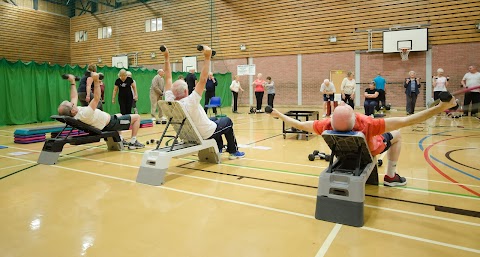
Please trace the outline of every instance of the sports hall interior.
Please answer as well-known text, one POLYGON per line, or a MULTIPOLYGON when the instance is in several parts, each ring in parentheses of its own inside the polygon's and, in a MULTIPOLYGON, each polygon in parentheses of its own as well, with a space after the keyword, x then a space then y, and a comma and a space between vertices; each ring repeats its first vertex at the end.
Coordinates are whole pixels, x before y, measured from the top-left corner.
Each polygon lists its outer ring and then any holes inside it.
MULTIPOLYGON (((432 96, 432 78, 439 67, 449 76, 449 92, 459 91, 461 81, 471 65, 480 66, 480 1, 392 0, 241 0, 192 0, 188 1, 152 0, 2 0, 0 4, 0 108, 0 251, 2 256, 325 256, 480 256, 480 165, 478 159, 480 144, 480 120, 470 116, 451 118, 445 112, 413 126, 402 128, 402 149, 397 171, 408 180, 407 186, 391 188, 380 185, 365 185, 364 224, 358 227, 316 219, 315 212, 320 174, 330 163, 319 159, 311 161, 307 157, 315 150, 329 154, 330 150, 322 136, 285 132, 282 122, 264 113, 249 114, 249 109, 256 104, 252 85, 255 75, 240 75, 240 83, 245 91, 239 95, 239 113, 232 113, 229 85, 239 66, 255 66, 255 72, 271 77, 276 86, 275 107, 284 113, 295 110, 324 112, 320 85, 326 78, 338 85, 349 71, 354 73, 357 89, 355 112, 363 113, 363 91, 379 71, 387 79, 386 98, 392 109, 384 112, 386 118, 406 116, 404 79, 414 70, 422 83, 415 112, 423 111, 432 96), (155 149, 155 143, 138 150, 108 151, 105 141, 76 145, 65 144, 56 165, 37 164, 44 142, 14 144, 14 132, 20 129, 62 125, 49 117, 56 114, 58 105, 69 97, 68 84, 59 75, 68 71, 80 76, 92 62, 105 74, 105 110, 111 114, 119 112, 118 104, 111 104, 112 91, 119 68, 113 67, 112 56, 127 56, 129 68, 137 82, 139 97, 137 108, 143 119, 150 119, 149 87, 157 69, 163 68, 164 60, 158 46, 168 45, 174 78, 187 73, 181 63, 184 57, 196 57, 197 77, 203 65, 203 55, 195 49, 198 44, 208 45, 217 51, 209 69, 222 81, 216 90, 223 100, 221 112, 232 119, 240 150, 246 153, 246 158, 231 160, 224 154, 219 164, 200 162, 196 153, 171 159, 163 185, 154 186, 136 182, 144 152, 155 149), (427 50, 411 52, 405 62, 398 52, 384 53, 384 31, 405 31, 426 28, 428 32, 427 50)), ((165 129, 165 123, 139 129, 138 138, 142 143, 159 140, 165 129)), ((377 168, 380 182, 385 172, 385 164, 377 168)), ((123 135, 128 139, 131 132, 125 131, 123 135)), ((463 103, 463 94, 455 96, 463 103)))

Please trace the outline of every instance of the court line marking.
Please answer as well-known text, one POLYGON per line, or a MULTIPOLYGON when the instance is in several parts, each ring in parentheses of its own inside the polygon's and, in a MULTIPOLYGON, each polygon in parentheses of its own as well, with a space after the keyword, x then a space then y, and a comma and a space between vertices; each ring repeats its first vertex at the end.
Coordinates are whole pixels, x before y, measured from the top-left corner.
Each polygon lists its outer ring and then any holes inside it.
POLYGON ((28 164, 25 163, 16 165, 5 167, 0 168, 0 170, 12 168, 20 166, 26 165, 28 164))
MULTIPOLYGON (((254 204, 224 198, 197 193, 173 188, 164 185, 162 186, 156 186, 156 188, 192 195, 200 197, 212 199, 225 202, 247 206, 270 211, 277 212, 294 216, 302 217, 311 219, 315 219, 315 217, 308 215, 300 213, 288 211, 270 207, 254 204)), ((480 249, 475 249, 447 243, 414 236, 412 236, 400 233, 378 229, 364 226, 360 228, 362 229, 369 230, 374 232, 386 234, 418 241, 437 245, 456 249, 476 253, 480 253, 480 249)), ((56 168, 70 170, 76 172, 97 176, 138 184, 136 181, 100 174, 90 172, 77 169, 70 168, 54 165, 52 166, 56 168)), ((16 158, 7 156, 7 158, 18 159, 16 158)))
MULTIPOLYGON (((460 194, 432 191, 423 189, 403 187, 388 187, 394 190, 404 190, 418 192, 427 192, 433 194, 463 198, 476 200, 480 200, 480 197, 473 196, 459 195, 460 194)), ((257 170, 283 174, 289 174, 299 176, 309 177, 314 178, 318 178, 318 175, 308 175, 292 172, 282 172, 264 168, 247 167, 243 166, 221 163, 216 165, 229 166, 234 166, 237 168, 257 170)), ((106 161, 98 160, 70 155, 60 155, 60 157, 86 160, 110 164, 115 165, 124 165, 127 167, 133 167, 137 168, 140 166, 133 166, 129 165, 110 162, 106 161)), ((17 147, 11 147, 9 148, 23 150, 35 152, 40 152, 42 151, 21 148, 17 147)), ((130 153, 135 154, 139 154, 143 155, 143 153, 131 151, 123 151, 120 153, 128 154, 130 153)), ((85 148, 89 148, 106 149, 106 148, 95 146, 91 146, 89 147, 81 145, 77 145, 85 148)), ((199 160, 185 158, 179 158, 177 159, 193 161, 191 160, 197 161, 199 160)), ((431 180, 426 181, 436 182, 437 181, 431 180)), ((472 185, 476 187, 478 186, 472 185)))
POLYGON ((319 250, 315 256, 316 257, 324 257, 327 252, 330 246, 331 245, 342 226, 341 224, 336 224, 329 234, 319 250))
MULTIPOLYGON (((220 183, 237 186, 260 190, 269 191, 279 193, 292 195, 309 198, 316 199, 317 195, 309 195, 288 191, 263 187, 256 186, 243 184, 215 179, 206 178, 167 171, 168 174, 196 179, 209 181, 211 182, 220 183)), ((480 227, 480 223, 477 223, 459 220, 447 218, 425 214, 414 212, 399 210, 390 208, 364 204, 366 207, 379 209, 394 212, 433 219, 441 220, 456 223, 480 227)), ((27 160, 14 157, 4 156, 11 159, 21 160, 33 163, 37 163, 35 161, 27 160)), ((139 168, 136 166, 123 164, 115 164, 121 166, 131 168, 139 168)), ((98 174, 99 176, 103 176, 110 177, 109 175, 98 174)), ((116 163, 105 162, 107 161, 100 161, 109 164, 114 164, 116 163)), ((61 166, 60 167, 67 169, 74 169, 70 168, 61 166)), ((116 177, 111 177, 114 178, 123 179, 116 177)), ((56 167, 56 164, 51 166, 56 167)), ((131 180, 124 180, 127 181, 133 181, 131 180)), ((97 174, 96 172, 92 174, 97 174)), ((90 173, 86 171, 84 172, 90 173)))

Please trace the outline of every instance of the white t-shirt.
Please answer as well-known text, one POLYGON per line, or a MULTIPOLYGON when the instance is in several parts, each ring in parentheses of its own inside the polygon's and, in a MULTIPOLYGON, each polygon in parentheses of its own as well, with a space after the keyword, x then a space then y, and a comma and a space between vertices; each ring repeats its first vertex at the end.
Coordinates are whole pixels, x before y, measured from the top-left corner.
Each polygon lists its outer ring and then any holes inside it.
POLYGON ((341 90, 343 90, 343 93, 346 94, 350 95, 354 93, 355 93, 355 89, 356 83, 354 79, 350 80, 348 78, 344 78, 341 85, 341 90))
POLYGON ((330 82, 328 86, 325 85, 325 83, 322 83, 320 88, 320 92, 328 91, 331 92, 336 93, 336 90, 334 85, 333 82, 330 82))
MULTIPOLYGON (((193 91, 190 95, 178 101, 184 106, 191 118, 193 122, 203 139, 207 139, 211 137, 217 128, 217 124, 208 118, 208 117, 200 103, 202 96, 195 91, 193 91)), ((170 90, 165 92, 165 101, 174 101, 175 97, 172 91, 170 90)))
POLYGON ((241 87, 240 84, 240 82, 238 82, 235 80, 233 80, 230 86, 230 90, 238 93, 241 87))
MULTIPOLYGON (((465 74, 462 80, 466 80, 466 86, 467 88, 480 85, 480 72, 472 73, 469 72, 465 74)), ((480 92, 480 89, 474 89, 476 90, 472 90, 471 92, 480 92)))
POLYGON ((98 109, 93 110, 91 107, 87 106, 85 107, 77 107, 78 109, 78 113, 73 117, 76 119, 82 122, 92 126, 101 130, 105 127, 110 120, 111 115, 98 109))
POLYGON ((434 91, 447 91, 446 86, 447 78, 445 77, 438 77, 436 80, 436 85, 435 83, 434 91))

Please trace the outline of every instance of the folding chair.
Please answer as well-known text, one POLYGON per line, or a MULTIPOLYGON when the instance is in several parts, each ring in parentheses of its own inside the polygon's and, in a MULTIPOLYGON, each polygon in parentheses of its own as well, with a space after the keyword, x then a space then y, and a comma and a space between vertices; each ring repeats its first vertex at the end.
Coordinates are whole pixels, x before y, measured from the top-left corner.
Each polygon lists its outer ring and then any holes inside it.
POLYGON ((223 114, 221 110, 221 98, 219 97, 212 97, 210 100, 209 104, 207 104, 206 103, 205 108, 219 108, 220 112, 220 115, 223 116, 223 114))

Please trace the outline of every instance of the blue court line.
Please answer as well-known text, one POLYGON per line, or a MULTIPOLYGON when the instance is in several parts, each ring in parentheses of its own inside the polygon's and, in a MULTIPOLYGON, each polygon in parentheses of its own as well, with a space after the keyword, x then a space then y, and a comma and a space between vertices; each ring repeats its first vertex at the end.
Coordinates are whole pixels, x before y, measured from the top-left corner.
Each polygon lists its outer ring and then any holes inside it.
MULTIPOLYGON (((443 162, 431 155, 429 155, 431 159, 435 160, 437 162, 454 170, 458 172, 473 178, 479 180, 480 180, 480 178, 477 177, 459 169, 453 167, 443 162)), ((419 149, 420 147, 421 151, 424 151, 423 145, 423 141, 424 141, 428 138, 436 135, 451 132, 456 130, 451 130, 453 131, 446 131, 433 134, 426 136, 419 141, 419 149)))

